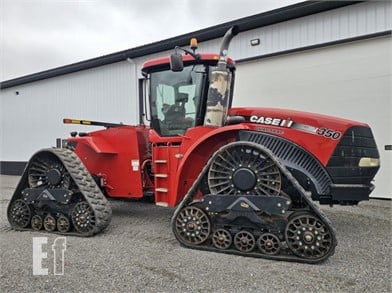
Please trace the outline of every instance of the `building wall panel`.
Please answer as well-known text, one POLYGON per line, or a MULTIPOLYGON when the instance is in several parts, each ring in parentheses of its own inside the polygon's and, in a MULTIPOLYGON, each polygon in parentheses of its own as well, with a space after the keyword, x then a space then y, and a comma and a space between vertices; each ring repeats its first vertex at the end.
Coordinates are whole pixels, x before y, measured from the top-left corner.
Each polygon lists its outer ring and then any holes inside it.
POLYGON ((0 111, 1 127, 0 141, 2 146, 0 161, 20 161, 27 160, 31 154, 40 148, 51 146, 55 144, 55 139, 59 137, 67 137, 72 130, 88 131, 92 129, 85 126, 67 125, 62 125, 62 118, 69 117, 82 119, 129 123, 134 124, 138 122, 137 108, 138 100, 135 84, 135 74, 134 65, 125 61, 110 65, 44 80, 7 89, 1 91, 1 107, 0 111))
MULTIPOLYGON (((388 31, 392 29, 391 20, 387 15, 392 15, 392 2, 386 1, 375 1, 371 2, 366 2, 320 13, 263 27, 240 33, 232 42, 230 46, 230 56, 237 60, 272 54, 332 42, 388 31), (249 41, 258 37, 261 41, 259 46, 251 46, 249 41)), ((200 52, 215 52, 219 49, 220 39, 200 43, 200 52)))

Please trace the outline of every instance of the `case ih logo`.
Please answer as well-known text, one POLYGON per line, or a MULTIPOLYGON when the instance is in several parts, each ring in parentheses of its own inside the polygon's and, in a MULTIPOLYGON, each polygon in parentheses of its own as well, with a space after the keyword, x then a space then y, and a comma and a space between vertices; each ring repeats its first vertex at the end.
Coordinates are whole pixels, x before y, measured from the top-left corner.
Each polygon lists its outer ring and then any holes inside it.
POLYGON ((269 117, 260 116, 252 115, 254 116, 250 116, 249 121, 253 123, 268 125, 284 127, 290 128, 293 124, 293 121, 284 119, 269 117))

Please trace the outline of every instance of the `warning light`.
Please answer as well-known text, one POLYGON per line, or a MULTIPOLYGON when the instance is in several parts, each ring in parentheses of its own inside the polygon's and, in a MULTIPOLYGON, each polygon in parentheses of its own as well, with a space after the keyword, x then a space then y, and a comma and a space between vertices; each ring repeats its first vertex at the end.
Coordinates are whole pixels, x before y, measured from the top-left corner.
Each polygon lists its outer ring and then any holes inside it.
POLYGON ((190 47, 194 52, 198 47, 198 43, 196 38, 192 38, 190 41, 190 47))

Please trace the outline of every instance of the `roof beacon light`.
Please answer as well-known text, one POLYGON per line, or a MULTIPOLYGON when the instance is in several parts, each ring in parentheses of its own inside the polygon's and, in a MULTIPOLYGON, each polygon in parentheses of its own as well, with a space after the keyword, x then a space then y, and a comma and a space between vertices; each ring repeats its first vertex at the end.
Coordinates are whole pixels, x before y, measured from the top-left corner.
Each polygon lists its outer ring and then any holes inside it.
POLYGON ((193 51, 194 53, 195 51, 198 47, 198 42, 196 38, 191 38, 190 43, 190 47, 193 51))

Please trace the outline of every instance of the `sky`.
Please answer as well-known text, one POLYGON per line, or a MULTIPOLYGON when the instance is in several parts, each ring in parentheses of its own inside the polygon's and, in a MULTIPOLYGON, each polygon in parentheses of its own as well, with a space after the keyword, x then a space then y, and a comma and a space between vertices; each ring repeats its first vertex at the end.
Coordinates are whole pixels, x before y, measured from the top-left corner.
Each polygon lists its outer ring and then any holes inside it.
POLYGON ((301 0, 126 0, 0 0, 0 81, 7 80, 119 51, 132 48, 187 33, 233 20, 301 2, 301 0))

